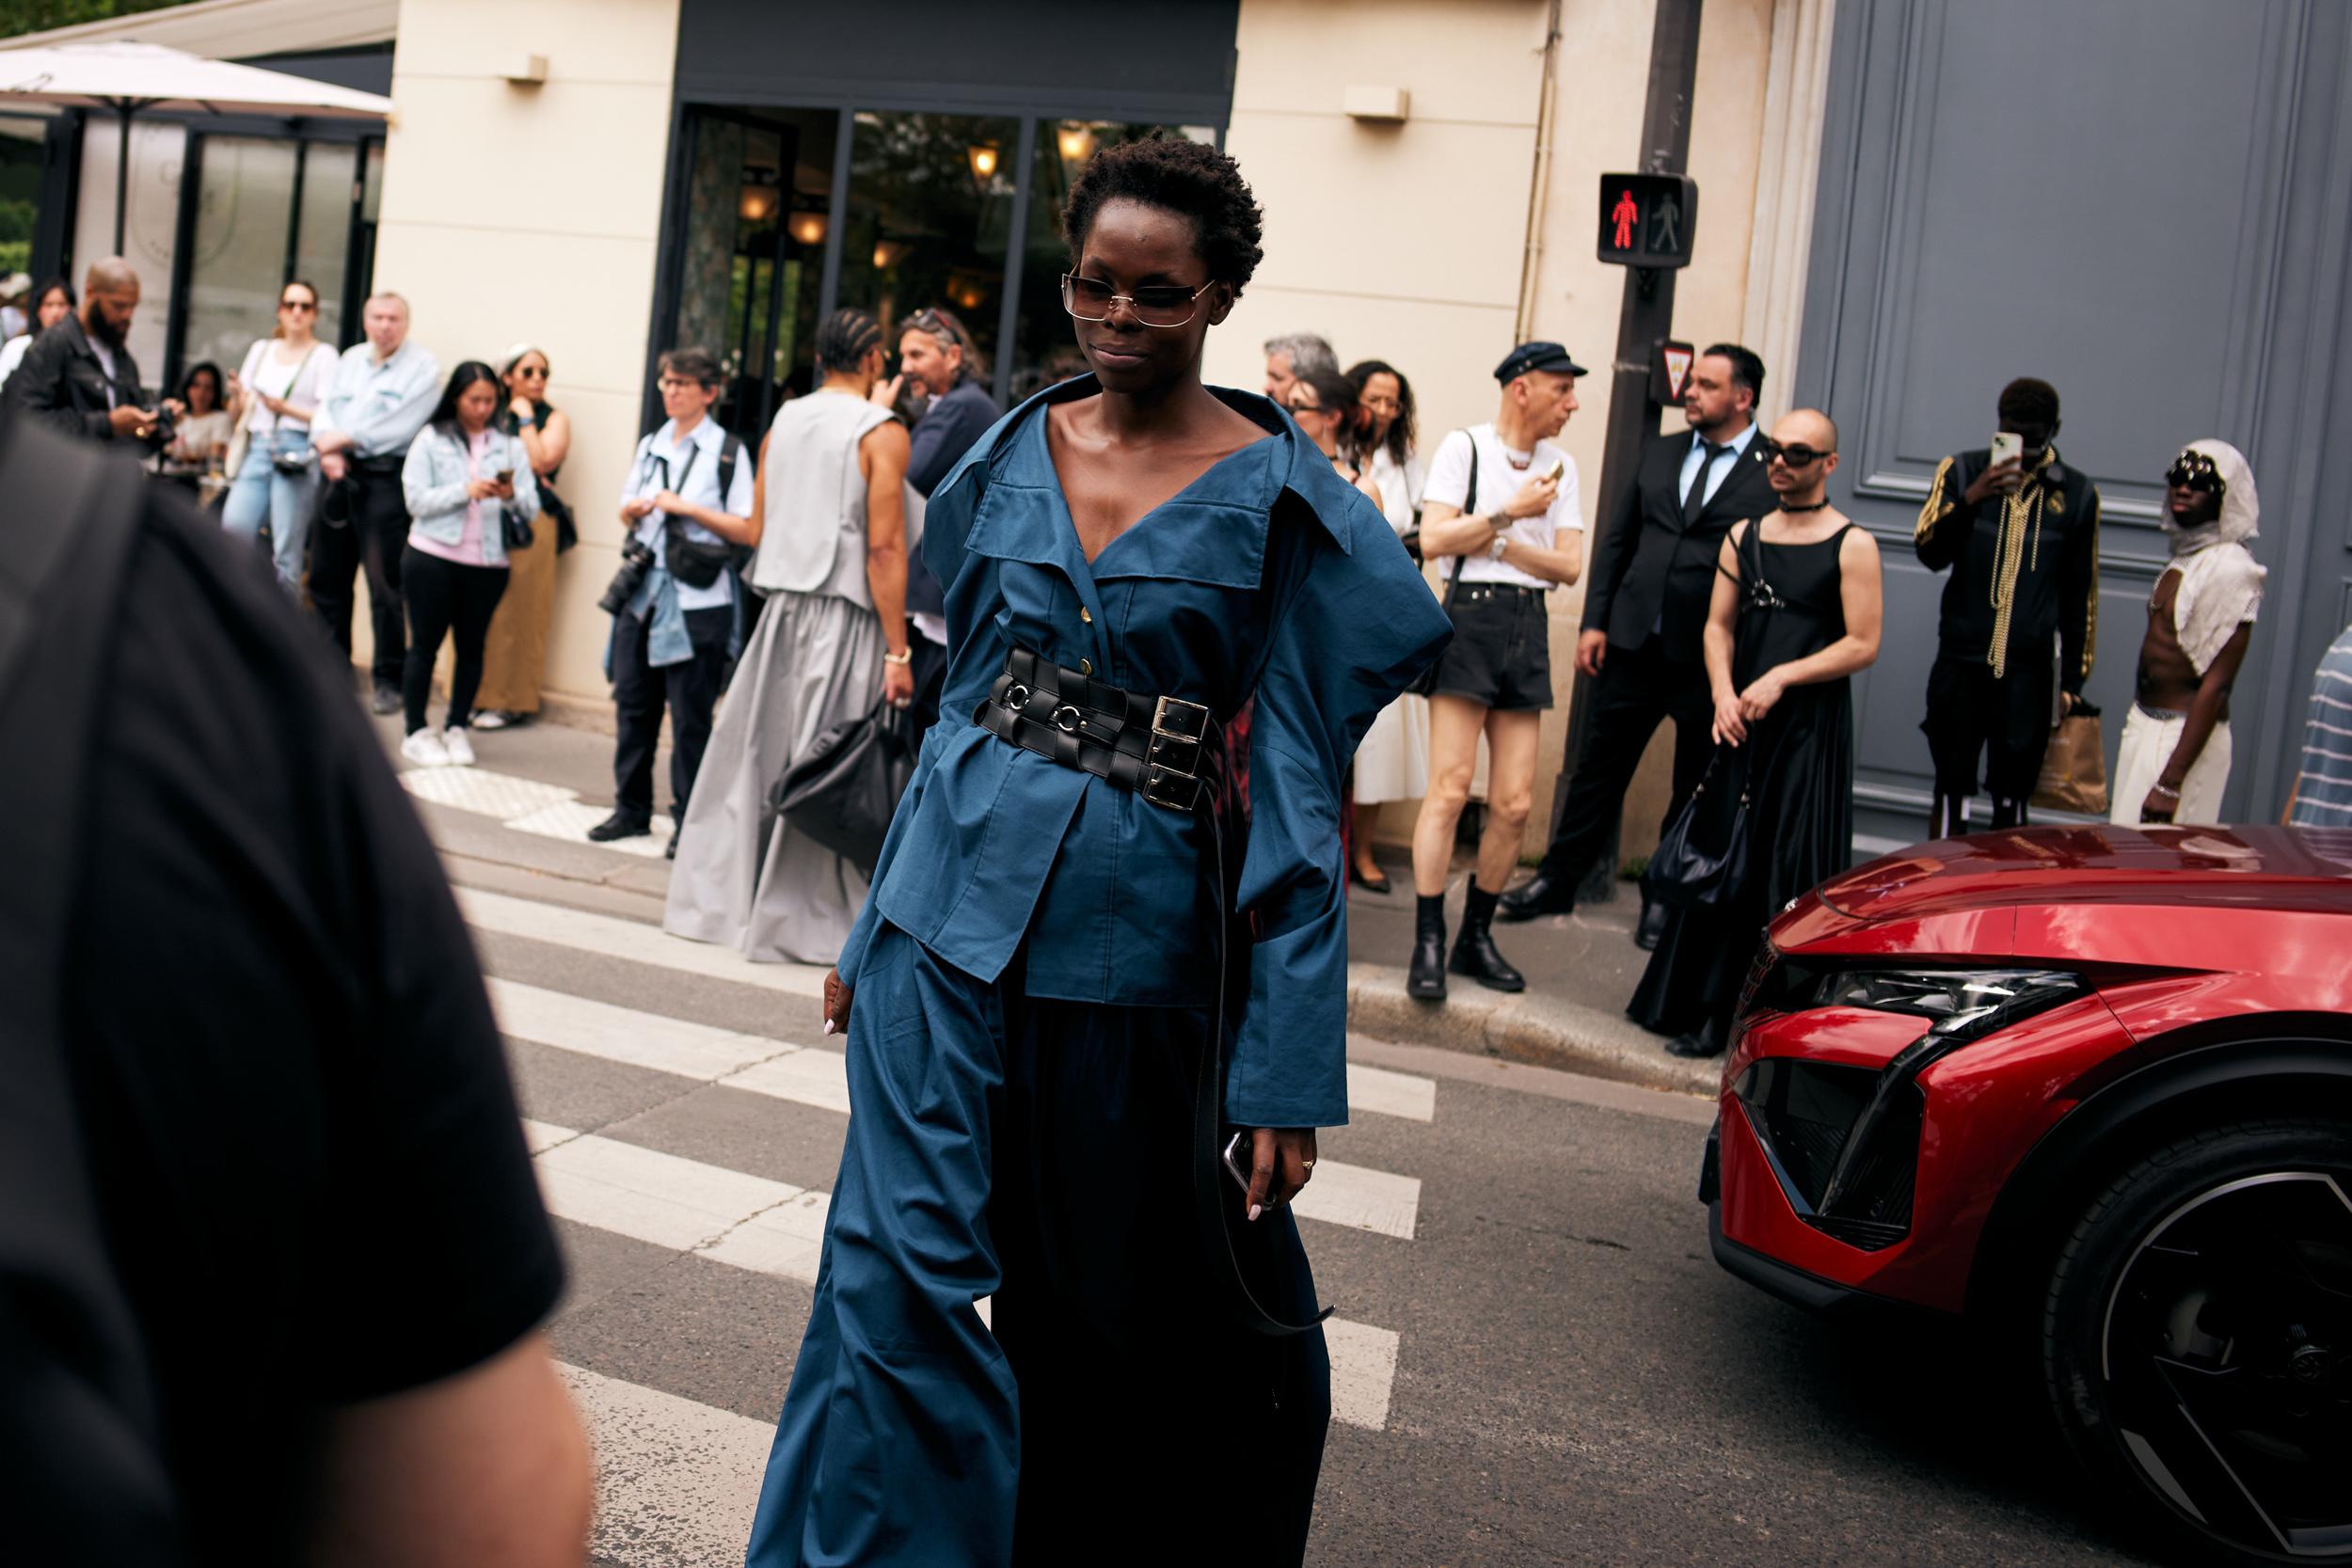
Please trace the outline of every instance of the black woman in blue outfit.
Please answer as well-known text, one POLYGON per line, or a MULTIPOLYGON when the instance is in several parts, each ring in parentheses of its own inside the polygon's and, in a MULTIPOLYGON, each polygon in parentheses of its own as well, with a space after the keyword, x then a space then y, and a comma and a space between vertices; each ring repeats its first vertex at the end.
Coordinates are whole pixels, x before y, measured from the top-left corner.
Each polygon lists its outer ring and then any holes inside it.
POLYGON ((942 706, 826 996, 828 1028, 846 1028, 852 1117, 832 1204, 815 1306, 781 1418, 748 1556, 751 1565, 1299 1562, 1328 1418, 1329 1373, 1312 1282, 1286 1201, 1311 1180, 1317 1129, 1344 1122, 1345 919, 1341 776, 1370 721, 1442 649, 1451 628, 1385 519, 1271 402, 1201 384, 1201 352, 1261 259, 1259 209, 1232 161, 1207 145, 1157 137, 1099 153, 1071 190, 1062 298, 1092 372, 1031 398, 984 436, 932 493, 921 548, 945 590, 951 655, 942 706), (1255 696, 1247 820, 1221 788, 1221 725, 1255 696))

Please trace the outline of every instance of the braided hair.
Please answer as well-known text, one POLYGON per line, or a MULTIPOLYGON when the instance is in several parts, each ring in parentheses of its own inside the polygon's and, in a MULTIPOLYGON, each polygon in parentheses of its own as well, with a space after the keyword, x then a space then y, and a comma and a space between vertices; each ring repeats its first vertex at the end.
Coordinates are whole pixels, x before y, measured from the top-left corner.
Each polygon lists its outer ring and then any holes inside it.
POLYGON ((1071 187, 1062 230, 1075 269, 1101 207, 1121 197, 1191 219, 1196 231, 1196 248, 1215 279, 1229 283, 1237 297, 1262 258, 1262 211, 1233 160, 1208 144, 1169 137, 1156 129, 1150 138, 1105 148, 1091 159, 1071 187))
POLYGON ((868 353, 882 345, 883 335, 879 322, 867 311, 852 308, 841 308, 829 314, 819 325, 812 348, 819 371, 835 373, 854 372, 868 353))

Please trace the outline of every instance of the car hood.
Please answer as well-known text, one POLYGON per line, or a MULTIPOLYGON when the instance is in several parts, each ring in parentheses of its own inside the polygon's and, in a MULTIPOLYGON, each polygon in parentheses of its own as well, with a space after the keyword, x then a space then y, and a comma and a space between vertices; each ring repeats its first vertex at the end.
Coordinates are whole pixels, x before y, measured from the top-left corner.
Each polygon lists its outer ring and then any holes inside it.
POLYGON ((2149 903, 2352 911, 2352 831, 2280 827, 2029 827, 1924 843, 1827 879, 1815 891, 1821 903, 1849 921, 1873 924, 2030 904, 2149 903))

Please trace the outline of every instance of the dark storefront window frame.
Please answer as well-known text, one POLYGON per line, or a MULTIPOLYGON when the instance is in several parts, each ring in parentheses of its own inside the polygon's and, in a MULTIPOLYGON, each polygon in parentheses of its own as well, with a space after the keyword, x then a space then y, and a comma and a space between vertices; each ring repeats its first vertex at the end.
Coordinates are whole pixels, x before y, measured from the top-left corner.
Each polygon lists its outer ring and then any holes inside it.
MULTIPOLYGON (((983 116, 1019 122, 1018 149, 998 315, 992 390, 1001 406, 1010 389, 1023 280, 1040 128, 1071 121, 1176 124, 1170 118, 1140 112, 1105 114, 1101 101, 1068 102, 1044 92, 1019 103, 979 102, 968 96, 896 94, 807 95, 726 99, 680 91, 674 100, 652 312, 643 379, 642 426, 651 430, 662 419, 655 368, 681 309, 694 128, 700 115, 739 116, 763 109, 837 114, 818 311, 820 320, 834 308, 840 291, 857 114, 910 113, 983 116)), ((1229 131, 1224 115, 1190 123, 1210 129, 1220 149, 1229 131)))

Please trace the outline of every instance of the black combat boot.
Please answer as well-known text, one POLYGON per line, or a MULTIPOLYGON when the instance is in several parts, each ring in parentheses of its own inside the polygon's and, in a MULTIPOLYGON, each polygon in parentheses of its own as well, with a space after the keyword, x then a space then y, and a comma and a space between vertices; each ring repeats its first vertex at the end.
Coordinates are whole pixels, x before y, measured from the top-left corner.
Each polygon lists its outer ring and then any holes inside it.
POLYGON ((1446 935, 1442 896, 1416 896, 1417 934, 1408 974, 1407 993, 1416 999, 1441 1000, 1446 996, 1445 961, 1446 935))
POLYGON ((1525 989, 1524 977, 1504 959, 1493 943, 1489 928, 1500 895, 1481 890, 1474 875, 1467 890, 1464 920, 1447 966, 1452 973, 1472 978, 1487 989, 1515 993, 1525 989))

